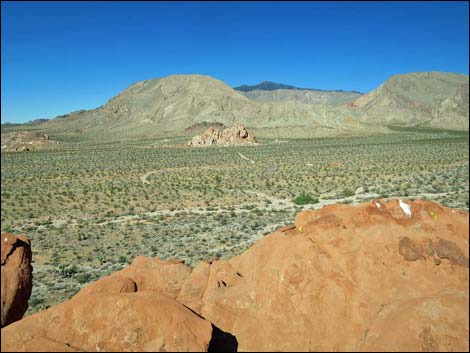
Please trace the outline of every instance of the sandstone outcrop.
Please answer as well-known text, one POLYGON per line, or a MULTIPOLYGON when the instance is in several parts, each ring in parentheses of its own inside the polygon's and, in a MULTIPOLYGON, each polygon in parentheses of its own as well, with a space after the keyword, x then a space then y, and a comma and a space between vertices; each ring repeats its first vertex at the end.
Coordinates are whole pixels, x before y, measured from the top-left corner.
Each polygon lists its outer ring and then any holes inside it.
POLYGON ((223 331, 174 299, 181 289, 181 284, 191 271, 182 261, 174 260, 166 261, 138 257, 130 267, 102 279, 86 287, 70 300, 38 313, 2 329, 1 351, 93 351, 237 351, 237 341, 232 335, 223 331))
POLYGON ((1 327, 8 325, 22 318, 28 307, 28 300, 31 294, 32 286, 31 246, 28 238, 11 234, 1 234, 1 327))
POLYGON ((69 301, 24 319, 2 330, 2 338, 1 347, 2 351, 34 351, 39 348, 45 351, 158 351, 207 351, 212 335, 211 323, 199 317, 177 302, 160 294, 148 291, 138 293, 92 294, 78 296, 69 301))
MULTIPOLYGON (((202 262, 192 270, 179 261, 139 258, 129 267, 99 281, 84 289, 68 302, 29 317, 2 329, 2 349, 14 347, 3 342, 16 342, 16 347, 28 348, 52 338, 55 344, 68 344, 78 349, 130 349, 146 347, 117 345, 113 335, 92 334, 106 329, 111 325, 120 332, 121 323, 129 325, 128 316, 140 318, 133 310, 140 307, 138 301, 150 300, 144 305, 152 317, 158 317, 159 311, 153 311, 154 301, 166 301, 164 307, 184 305, 217 327, 212 329, 212 341, 225 346, 227 350, 262 351, 469 351, 469 271, 468 264, 469 212, 454 210, 429 201, 390 200, 374 200, 357 206, 341 204, 327 206, 317 211, 305 211, 297 214, 294 225, 284 227, 263 238, 242 254, 227 261, 202 262), (113 311, 111 303, 124 298, 119 313, 113 311), (87 312, 93 319, 75 317, 75 312, 87 312), (103 327, 95 326, 90 322, 102 322, 103 327), (56 319, 59 326, 49 325, 56 319), (73 304, 77 309, 65 309, 73 304), (114 341, 106 343, 103 337, 114 341)), ((145 327, 144 341, 152 337, 152 327, 145 327)), ((165 336, 167 327, 176 329, 163 319, 165 336)), ((206 341, 200 339, 198 348, 205 348, 206 341)), ((201 329, 200 337, 207 339, 207 334, 201 329)), ((153 325, 155 321, 147 320, 144 325, 153 325)), ((147 347, 157 350, 161 345, 147 347)))
POLYGON ((221 130, 217 128, 210 127, 200 136, 194 136, 191 141, 186 145, 191 146, 196 146, 196 147, 217 145, 222 146, 235 145, 256 144, 256 139, 252 132, 247 129, 243 124, 237 124, 231 127, 221 130))

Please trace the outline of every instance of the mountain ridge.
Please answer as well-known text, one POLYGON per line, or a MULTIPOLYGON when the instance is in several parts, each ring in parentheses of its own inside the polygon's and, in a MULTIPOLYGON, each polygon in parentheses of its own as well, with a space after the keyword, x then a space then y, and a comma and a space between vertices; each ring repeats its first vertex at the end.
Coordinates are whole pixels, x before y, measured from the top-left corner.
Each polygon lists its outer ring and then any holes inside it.
POLYGON ((364 93, 354 90, 329 90, 313 88, 302 88, 291 85, 284 84, 271 81, 263 81, 258 84, 254 85, 250 85, 244 84, 233 88, 238 91, 245 92, 249 92, 255 90, 260 90, 271 91, 280 89, 299 90, 319 91, 324 92, 351 92, 359 94, 363 94, 364 93))
POLYGON ((78 135, 90 140, 117 139, 168 136, 186 136, 191 127, 217 125, 230 126, 241 122, 251 129, 262 131, 265 136, 270 136, 270 131, 276 130, 276 137, 292 137, 303 136, 314 137, 361 133, 389 132, 387 125, 436 128, 468 131, 468 75, 437 72, 396 74, 369 93, 363 95, 347 92, 313 91, 281 89, 265 91, 240 92, 219 80, 206 75, 175 75, 134 83, 96 109, 76 111, 47 121, 18 127, 2 125, 2 132, 32 129, 51 135, 78 135))

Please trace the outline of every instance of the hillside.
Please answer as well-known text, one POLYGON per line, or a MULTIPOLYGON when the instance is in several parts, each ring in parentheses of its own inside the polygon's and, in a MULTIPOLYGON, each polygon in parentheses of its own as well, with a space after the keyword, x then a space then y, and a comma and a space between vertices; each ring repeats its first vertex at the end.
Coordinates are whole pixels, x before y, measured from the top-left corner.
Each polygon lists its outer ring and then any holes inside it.
POLYGON ((349 91, 331 91, 315 90, 293 89, 264 90, 257 89, 242 93, 244 96, 258 102, 287 102, 285 101, 297 102, 307 104, 312 104, 335 105, 345 103, 349 103, 362 96, 361 93, 349 91))
POLYGON ((298 127, 310 129, 317 134, 337 134, 344 130, 360 130, 363 125, 345 127, 342 123, 342 114, 335 114, 335 119, 331 118, 325 107, 315 107, 311 105, 292 102, 259 103, 247 98, 221 81, 202 75, 175 75, 164 78, 139 82, 132 85, 97 109, 86 111, 80 111, 56 118, 42 124, 34 125, 34 129, 47 132, 51 135, 83 135, 91 139, 127 138, 183 135, 194 127, 213 124, 231 126, 237 123, 244 123, 248 128, 261 129, 286 128, 285 134, 289 136, 289 128, 298 127))
POLYGON ((264 81, 256 85, 243 85, 234 88, 248 98, 258 102, 297 102, 307 104, 313 104, 334 105, 351 102, 360 97, 362 93, 355 91, 333 90, 326 90, 306 88, 302 88, 268 81, 264 81))
MULTIPOLYGON (((331 205, 319 210, 300 212, 295 219, 295 224, 283 227, 265 237, 241 254, 227 261, 218 260, 204 261, 192 269, 176 259, 166 261, 138 256, 131 265, 84 288, 70 300, 12 323, 1 330, 1 351, 35 351, 38 347, 51 351, 212 351, 469 351, 469 305, 468 212, 458 211, 429 201, 396 199, 388 201, 377 199, 358 205, 331 205)), ((14 271, 14 259, 21 257, 10 252, 10 268, 14 271)))
POLYGON ((130 138, 149 138, 167 136, 181 136, 202 126, 231 126, 239 122, 256 131, 258 136, 295 137, 311 137, 378 132, 389 132, 387 125, 417 126, 468 131, 469 112, 468 108, 469 86, 468 75, 433 72, 428 73, 415 73, 394 76, 373 91, 362 96, 354 92, 287 89, 260 91, 238 92, 221 81, 202 75, 177 75, 135 83, 100 107, 93 110, 81 110, 41 123, 17 126, 2 125, 2 133, 29 129, 55 136, 77 136, 81 138, 100 141, 130 138))
POLYGON ((356 100, 353 105, 358 111, 361 121, 373 124, 382 125, 388 124, 392 125, 423 126, 459 130, 468 130, 469 118, 469 77, 465 75, 439 72, 423 72, 393 76, 378 88, 356 100))

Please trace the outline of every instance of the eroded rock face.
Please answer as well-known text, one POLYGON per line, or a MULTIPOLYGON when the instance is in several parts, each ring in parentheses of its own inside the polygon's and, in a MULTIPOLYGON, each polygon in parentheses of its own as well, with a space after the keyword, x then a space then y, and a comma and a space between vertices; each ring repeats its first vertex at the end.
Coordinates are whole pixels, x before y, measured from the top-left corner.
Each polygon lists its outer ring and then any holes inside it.
POLYGON ((35 351, 39 349, 46 351, 206 351, 236 351, 237 341, 231 334, 223 331, 174 299, 181 290, 182 284, 192 271, 182 261, 176 260, 165 261, 138 257, 131 266, 104 278, 84 288, 70 300, 28 317, 2 330, 1 351, 35 351))
POLYGON ((28 301, 30 297, 32 288, 32 274, 30 241, 26 237, 9 234, 1 234, 1 327, 8 325, 22 318, 28 307, 28 301))
POLYGON ((263 238, 243 254, 228 261, 216 261, 209 265, 200 264, 183 283, 181 292, 177 299, 220 327, 236 336, 241 350, 313 351, 360 350, 406 350, 417 351, 435 348, 442 350, 468 350, 468 269, 460 255, 468 253, 468 213, 450 209, 431 202, 401 200, 410 208, 411 216, 405 213, 398 200, 385 201, 375 200, 358 206, 346 205, 331 205, 317 211, 302 212, 297 215, 294 227, 286 227, 263 238), (462 253, 447 244, 444 255, 455 260, 440 257, 435 249, 442 240, 453 243, 462 253), (404 245, 413 251, 405 252, 408 259, 400 253, 400 240, 408 239, 404 245), (425 247, 432 242, 433 255, 428 255, 425 247), (434 260, 442 261, 437 267, 434 260))
POLYGON ((229 128, 223 130, 219 130, 218 128, 209 127, 201 136, 194 136, 190 142, 188 142, 188 146, 205 146, 220 145, 224 146, 231 145, 237 145, 252 144, 256 143, 256 139, 252 132, 247 129, 243 124, 237 124, 229 128))
POLYGON ((187 278, 191 272, 190 268, 184 264, 184 261, 176 261, 174 260, 164 261, 157 258, 153 259, 140 256, 134 260, 131 266, 99 280, 82 289, 76 296, 94 293, 128 293, 144 291, 154 291, 174 299, 179 295, 183 281, 187 278))
MULTIPOLYGON (((101 305, 99 299, 86 305, 86 298, 128 298, 153 295, 187 307, 213 324, 211 344, 244 351, 389 351, 469 350, 469 276, 468 261, 469 219, 468 212, 457 211, 429 201, 390 200, 374 200, 357 206, 340 204, 328 206, 316 211, 306 211, 298 214, 293 225, 284 227, 260 240, 244 253, 227 261, 202 262, 192 270, 179 261, 139 258, 129 267, 87 287, 62 306, 79 304, 91 312, 101 305)), ((70 341, 66 335, 58 339, 60 331, 41 323, 42 333, 36 342, 54 338, 54 344, 68 344, 76 348, 96 350, 96 336, 84 331, 88 327, 105 330, 76 320, 62 322, 65 332, 76 324, 83 341, 70 341)), ((31 341, 20 332, 32 332, 35 323, 34 316, 47 317, 47 312, 57 312, 57 306, 11 325, 2 331, 2 351, 4 338, 9 342, 17 341, 21 347, 31 341)), ((133 302, 123 304, 119 318, 138 317, 126 306, 140 307, 133 302)), ((132 350, 135 346, 117 346, 103 341, 99 348, 132 350)), ((115 326, 115 320, 101 319, 115 326)), ((159 305, 148 302, 146 308, 159 305)), ((105 303, 106 312, 113 310, 105 303)), ((164 346, 149 346, 152 350, 164 346)), ((146 325, 153 325, 153 321, 146 321, 146 325)))

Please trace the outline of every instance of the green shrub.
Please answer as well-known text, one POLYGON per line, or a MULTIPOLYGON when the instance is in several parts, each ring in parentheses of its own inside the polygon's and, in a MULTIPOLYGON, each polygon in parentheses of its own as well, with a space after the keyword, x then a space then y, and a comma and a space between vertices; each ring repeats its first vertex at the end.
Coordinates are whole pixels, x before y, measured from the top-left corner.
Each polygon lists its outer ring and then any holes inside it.
POLYGON ((92 276, 88 273, 82 273, 75 276, 75 277, 80 284, 88 283, 91 277, 92 276))
POLYGON ((343 190, 342 193, 343 196, 346 197, 354 196, 356 192, 351 189, 347 188, 343 190))
POLYGON ((315 204, 319 202, 320 201, 316 198, 306 193, 302 193, 293 200, 294 204, 298 205, 315 204))
POLYGON ((63 278, 70 278, 75 275, 78 271, 78 269, 75 265, 71 266, 68 266, 61 264, 58 267, 58 271, 59 275, 63 278))

